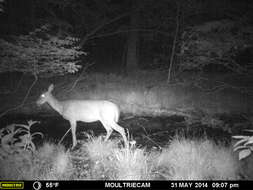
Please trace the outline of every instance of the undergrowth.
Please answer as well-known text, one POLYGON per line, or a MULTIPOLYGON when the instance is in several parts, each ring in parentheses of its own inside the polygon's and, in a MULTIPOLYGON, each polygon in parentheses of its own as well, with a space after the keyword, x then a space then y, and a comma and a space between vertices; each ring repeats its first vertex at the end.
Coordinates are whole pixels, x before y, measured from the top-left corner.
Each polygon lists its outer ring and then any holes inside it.
POLYGON ((27 138, 22 147, 20 143, 17 139, 24 138, 24 134, 19 137, 13 135, 17 129, 13 129, 1 134, 1 153, 0 162, 1 166, 0 179, 17 180, 44 180, 48 179, 55 180, 235 180, 239 179, 238 168, 238 161, 232 153, 232 148, 222 146, 218 145, 207 139, 197 140, 191 140, 180 137, 176 137, 166 146, 159 150, 148 149, 139 147, 134 140, 129 140, 129 147, 125 148, 118 139, 109 140, 105 142, 101 136, 97 137, 89 135, 86 140, 81 142, 79 148, 72 150, 67 150, 61 145, 46 142, 40 147, 35 147, 32 141, 32 135, 29 130, 25 133, 27 138), (6 145, 7 134, 10 139, 6 145), (7 149, 5 148, 11 144, 11 148, 7 149), (13 140, 14 136, 16 140, 13 140))

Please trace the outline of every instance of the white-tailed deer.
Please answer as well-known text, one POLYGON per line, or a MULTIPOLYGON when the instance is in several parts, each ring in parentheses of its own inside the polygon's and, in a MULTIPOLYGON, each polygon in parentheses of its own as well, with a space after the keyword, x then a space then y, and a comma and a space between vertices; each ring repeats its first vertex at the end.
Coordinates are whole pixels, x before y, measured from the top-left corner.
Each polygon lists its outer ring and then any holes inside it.
POLYGON ((119 119, 120 112, 118 106, 111 102, 103 100, 74 100, 60 101, 55 98, 52 94, 54 87, 52 83, 46 92, 43 93, 37 101, 37 104, 40 105, 47 103, 55 110, 67 120, 69 121, 71 126, 73 146, 72 147, 76 146, 77 142, 76 137, 76 129, 77 121, 87 122, 91 122, 100 121, 104 127, 107 133, 105 138, 105 142, 109 138, 113 130, 114 129, 122 135, 126 147, 127 145, 127 140, 124 129, 120 126, 117 123, 119 119))

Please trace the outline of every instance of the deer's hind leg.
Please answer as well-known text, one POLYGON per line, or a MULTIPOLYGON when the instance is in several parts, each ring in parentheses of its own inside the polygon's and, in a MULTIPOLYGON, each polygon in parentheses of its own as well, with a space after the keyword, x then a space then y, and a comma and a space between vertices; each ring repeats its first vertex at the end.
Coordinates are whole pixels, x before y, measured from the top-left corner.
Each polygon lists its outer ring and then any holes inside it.
POLYGON ((101 122, 105 129, 107 133, 105 139, 103 140, 107 141, 109 138, 113 130, 110 125, 109 125, 105 122, 101 120, 100 122, 101 122))
POLYGON ((125 146, 128 147, 128 143, 126 135, 124 128, 119 125, 115 122, 114 121, 111 125, 113 129, 117 131, 119 133, 120 133, 123 138, 125 146))

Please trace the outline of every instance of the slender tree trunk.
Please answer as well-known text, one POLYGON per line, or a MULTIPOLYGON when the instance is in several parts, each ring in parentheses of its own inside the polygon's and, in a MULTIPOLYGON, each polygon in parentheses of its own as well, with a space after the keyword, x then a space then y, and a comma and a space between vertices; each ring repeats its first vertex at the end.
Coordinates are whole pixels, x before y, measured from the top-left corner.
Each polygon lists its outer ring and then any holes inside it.
MULTIPOLYGON (((127 44, 126 63, 126 67, 127 73, 130 73, 136 71, 138 68, 138 44, 139 40, 138 31, 129 31, 128 35, 127 44)), ((138 28, 139 14, 139 5, 137 0, 132 0, 131 3, 131 10, 132 8, 130 19, 130 25, 129 29, 136 29, 138 28)))

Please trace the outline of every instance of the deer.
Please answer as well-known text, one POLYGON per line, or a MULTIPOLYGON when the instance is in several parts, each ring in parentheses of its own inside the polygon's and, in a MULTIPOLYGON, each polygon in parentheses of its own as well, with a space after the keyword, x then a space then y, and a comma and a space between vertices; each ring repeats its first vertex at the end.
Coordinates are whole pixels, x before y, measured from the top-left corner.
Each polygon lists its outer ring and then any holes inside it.
POLYGON ((43 105, 41 104, 47 103, 57 112, 65 119, 69 121, 71 129, 72 137, 72 149, 77 145, 76 133, 77 121, 89 123, 93 122, 100 121, 107 133, 104 141, 108 140, 113 130, 117 131, 123 138, 125 146, 127 146, 127 140, 124 128, 118 124, 120 113, 119 107, 115 103, 105 100, 77 100, 73 99, 69 100, 61 101, 55 98, 52 94, 54 88, 54 84, 50 84, 47 91, 41 94, 39 98, 36 102, 38 106, 43 105))

